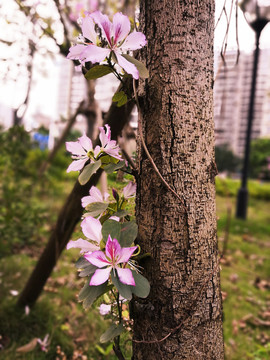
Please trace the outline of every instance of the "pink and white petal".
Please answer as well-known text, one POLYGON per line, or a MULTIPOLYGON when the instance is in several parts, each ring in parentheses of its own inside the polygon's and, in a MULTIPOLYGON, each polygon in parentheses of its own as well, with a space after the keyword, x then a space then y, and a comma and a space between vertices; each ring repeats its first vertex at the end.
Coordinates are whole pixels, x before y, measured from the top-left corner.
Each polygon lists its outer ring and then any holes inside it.
POLYGON ((110 194, 106 192, 104 192, 103 197, 104 197, 104 201, 107 202, 109 200, 110 194))
POLYGON ((109 19, 108 16, 103 14, 100 11, 96 11, 92 13, 91 16, 94 21, 101 29, 103 35, 107 40, 109 45, 111 45, 111 42, 112 24, 109 19))
POLYGON ((120 47, 121 51, 135 50, 139 49, 143 47, 147 44, 147 41, 145 36, 142 32, 138 32, 134 31, 129 35, 127 37, 123 44, 120 47))
POLYGON ((107 124, 105 124, 106 132, 106 134, 109 140, 111 140, 111 130, 109 125, 107 124))
POLYGON ((87 16, 82 19, 82 26, 81 24, 82 32, 83 36, 95 44, 97 43, 97 35, 95 29, 95 25, 93 19, 89 16, 87 16))
POLYGON ((89 254, 85 254, 84 257, 84 258, 92 264, 100 268, 103 268, 104 266, 111 265, 111 264, 107 259, 104 253, 105 252, 99 251, 95 251, 89 254))
POLYGON ((116 268, 119 279, 121 282, 127 285, 131 285, 134 286, 136 285, 131 270, 126 268, 127 269, 118 268, 118 267, 116 268))
POLYGON ((103 202, 103 197, 100 191, 97 187, 93 186, 92 186, 90 190, 90 194, 96 203, 97 202, 103 202))
POLYGON ((70 152, 75 155, 86 155, 86 152, 78 141, 76 142, 66 142, 66 149, 69 153, 70 152))
POLYGON ((105 60, 106 57, 109 56, 109 55, 111 51, 110 49, 102 48, 92 44, 89 44, 81 54, 80 56, 80 60, 86 62, 91 61, 89 62, 95 63, 99 63, 105 60))
POLYGON ((81 44, 76 44, 78 45, 72 46, 69 50, 69 52, 67 56, 68 59, 77 60, 81 59, 80 58, 81 53, 86 49, 86 46, 81 44))
POLYGON ((92 286, 97 286, 101 284, 102 284, 107 281, 110 275, 111 269, 111 267, 109 267, 105 269, 97 269, 94 274, 91 278, 89 285, 92 286))
POLYGON ((82 230, 84 234, 86 237, 99 243, 101 242, 102 236, 101 230, 102 226, 99 220, 91 216, 87 216, 82 222, 81 224, 82 230))
POLYGON ((136 192, 136 183, 134 183, 131 181, 130 181, 127 186, 123 188, 123 195, 125 199, 127 199, 134 196, 136 192))
POLYGON ((99 148, 101 147, 97 145, 94 150, 94 157, 96 158, 97 157, 99 153, 101 148, 99 148))
POLYGON ((66 247, 68 250, 72 248, 77 248, 81 249, 81 252, 92 252, 98 250, 99 246, 91 243, 86 240, 79 238, 81 239, 79 239, 75 241, 69 241, 66 247))
POLYGON ((112 35, 114 38, 114 42, 116 45, 119 41, 120 42, 126 38, 130 31, 130 21, 128 17, 119 12, 114 15, 113 20, 112 35))
POLYGON ((112 260, 114 262, 115 259, 120 255, 121 255, 121 247, 117 239, 113 239, 113 241, 110 235, 109 235, 106 243, 105 250, 106 256, 112 260))
POLYGON ((116 216, 112 216, 108 219, 113 220, 119 222, 120 220, 120 218, 116 216))
POLYGON ((120 53, 115 52, 116 57, 119 65, 129 74, 131 74, 134 79, 139 79, 139 72, 135 65, 126 60, 126 59, 119 54, 120 53))
POLYGON ((83 168, 85 164, 88 159, 88 157, 87 157, 84 159, 74 160, 69 166, 67 169, 67 173, 71 172, 72 171, 79 171, 83 168))
POLYGON ((129 260, 131 256, 137 248, 137 246, 133 246, 135 247, 123 248, 122 248, 119 254, 119 257, 117 261, 117 264, 122 263, 127 263, 129 260))
POLYGON ((81 204, 83 208, 84 206, 84 208, 89 204, 95 201, 91 200, 93 199, 92 196, 86 196, 81 199, 81 204))
POLYGON ((78 140, 81 146, 87 151, 92 150, 92 148, 93 148, 91 139, 84 133, 81 137, 78 138, 78 140))
POLYGON ((107 144, 109 141, 107 134, 105 133, 105 129, 103 127, 99 127, 100 132, 99 137, 101 144, 102 147, 104 148, 107 144))

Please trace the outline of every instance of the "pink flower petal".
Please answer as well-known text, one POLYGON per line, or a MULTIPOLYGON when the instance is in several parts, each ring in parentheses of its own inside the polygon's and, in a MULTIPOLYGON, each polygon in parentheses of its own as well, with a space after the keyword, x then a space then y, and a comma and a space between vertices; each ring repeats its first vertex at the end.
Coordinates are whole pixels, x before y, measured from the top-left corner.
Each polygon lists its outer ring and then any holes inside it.
POLYGON ((90 190, 90 195, 94 198, 96 202, 103 202, 103 197, 100 191, 97 187, 93 186, 92 186, 90 190))
POLYGON ((83 36, 89 40, 93 43, 96 44, 97 40, 97 35, 95 31, 95 25, 92 18, 89 16, 87 16, 82 19, 82 24, 81 29, 82 27, 82 32, 83 36))
POLYGON ((75 160, 71 163, 67 169, 67 173, 71 172, 72 171, 80 171, 84 166, 84 165, 88 159, 88 157, 86 157, 83 159, 75 160))
POLYGON ((81 239, 75 240, 77 241, 72 241, 72 240, 68 242, 67 247, 66 247, 68 250, 72 248, 77 248, 81 249, 81 252, 90 252, 98 250, 99 246, 93 244, 88 241, 84 240, 80 238, 81 239))
POLYGON ((97 145, 94 150, 94 157, 96 158, 100 151, 100 146, 97 145))
POLYGON ((110 275, 111 269, 111 267, 109 267, 105 269, 97 269, 91 279, 89 285, 92 286, 96 286, 102 284, 107 281, 110 275))
POLYGON ((131 271, 132 270, 128 269, 117 268, 117 273, 120 281, 125 284, 134 286, 136 285, 131 271))
POLYGON ((108 128, 106 133, 105 130, 103 127, 99 127, 100 132, 99 137, 99 138, 101 142, 101 146, 104 148, 109 141, 110 140, 107 134, 108 130, 108 128))
POLYGON ((112 216, 108 219, 113 220, 119 222, 120 220, 120 218, 116 216, 112 216))
POLYGON ((111 50, 110 49, 102 48, 92 44, 91 44, 87 46, 80 56, 80 60, 84 62, 88 62, 89 61, 93 63, 99 63, 105 60, 106 57, 109 56, 111 50))
POLYGON ((104 198, 99 189, 94 186, 92 186, 89 193, 90 193, 90 196, 86 196, 81 199, 82 207, 86 207, 89 204, 95 202, 103 202, 108 200, 109 196, 109 194, 108 193, 104 193, 104 198))
POLYGON ((101 29, 103 35, 107 40, 109 45, 111 46, 111 40, 112 24, 109 19, 107 15, 102 14, 100 11, 96 11, 92 13, 91 16, 95 22, 101 29))
POLYGON ((86 151, 83 149, 82 145, 78 142, 68 142, 64 143, 66 144, 66 150, 70 152, 75 155, 86 155, 86 151))
POLYGON ((82 230, 84 234, 86 237, 99 243, 101 243, 100 242, 102 238, 101 228, 102 228, 101 224, 98 219, 93 218, 95 217, 87 216, 82 222, 81 224, 82 230))
POLYGON ((103 251, 95 251, 90 254, 86 254, 84 255, 85 259, 91 263, 92 264, 100 268, 103 268, 104 266, 111 265, 111 262, 108 261, 103 251))
POLYGON ((132 75, 134 79, 139 79, 139 72, 135 65, 131 63, 128 61, 117 52, 115 50, 115 54, 117 58, 118 63, 127 73, 132 75))
POLYGON ((81 53, 86 49, 86 46, 81 44, 77 44, 79 45, 72 46, 69 50, 69 54, 68 52, 67 58, 73 60, 79 60, 80 58, 81 53))
POLYGON ((92 199, 92 197, 90 196, 86 196, 81 199, 81 204, 83 208, 84 206, 84 208, 89 204, 93 202, 92 199))
POLYGON ((113 20, 112 35, 114 38, 114 42, 116 45, 119 41, 120 42, 129 34, 130 30, 130 22, 129 18, 121 13, 120 14, 119 12, 114 15, 113 20))
POLYGON ((122 263, 127 263, 129 260, 131 256, 137 248, 137 246, 133 246, 135 247, 122 248, 119 253, 119 257, 117 261, 117 264, 122 263))
POLYGON ((106 255, 109 258, 114 262, 114 261, 121 253, 121 247, 117 239, 113 239, 113 241, 111 237, 109 234, 105 249, 106 255))
POLYGON ((142 32, 138 32, 134 31, 129 35, 127 37, 123 44, 120 47, 121 51, 135 50, 139 49, 143 47, 147 44, 147 41, 145 36, 142 32))
POLYGON ((123 188, 123 195, 125 199, 128 199, 134 196, 136 192, 136 183, 134 183, 131 181, 130 181, 127 186, 123 188))
POLYGON ((92 150, 93 148, 91 139, 84 133, 81 137, 78 138, 78 140, 81 146, 87 151, 92 150))
POLYGON ((116 141, 112 140, 108 142, 104 148, 104 152, 108 153, 107 154, 120 160, 123 160, 121 155, 118 153, 121 151, 117 144, 116 145, 116 141))

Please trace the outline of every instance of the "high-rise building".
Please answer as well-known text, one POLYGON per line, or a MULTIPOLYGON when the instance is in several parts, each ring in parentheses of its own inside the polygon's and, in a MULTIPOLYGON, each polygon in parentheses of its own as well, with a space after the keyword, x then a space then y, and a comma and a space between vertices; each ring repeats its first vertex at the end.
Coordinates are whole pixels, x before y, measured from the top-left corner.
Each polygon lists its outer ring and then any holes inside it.
MULTIPOLYGON (((215 74, 216 78, 214 86, 214 114, 216 137, 216 145, 228 145, 236 155, 242 156, 244 152, 249 106, 253 61, 253 53, 241 53, 237 65, 236 60, 237 56, 236 51, 228 51, 226 54, 226 64, 222 65, 221 60, 217 60, 219 54, 215 54, 215 74)), ((260 137, 270 137, 270 49, 262 49, 260 53, 257 77, 257 82, 254 106, 254 112, 252 128, 252 139, 260 137)))

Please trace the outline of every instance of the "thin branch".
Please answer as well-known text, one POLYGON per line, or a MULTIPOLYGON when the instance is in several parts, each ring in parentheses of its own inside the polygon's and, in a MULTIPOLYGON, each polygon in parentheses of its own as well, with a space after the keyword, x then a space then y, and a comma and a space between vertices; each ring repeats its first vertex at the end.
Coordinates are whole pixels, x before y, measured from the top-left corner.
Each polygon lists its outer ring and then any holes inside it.
POLYGON ((139 116, 138 123, 138 129, 141 142, 142 142, 143 148, 154 170, 159 177, 163 183, 179 200, 184 206, 186 209, 186 207, 183 200, 176 192, 167 182, 161 174, 148 150, 148 149, 144 140, 142 129, 141 118, 142 120, 141 109, 139 103, 135 81, 133 78, 133 87, 135 99, 137 105, 138 111, 138 118, 139 116))

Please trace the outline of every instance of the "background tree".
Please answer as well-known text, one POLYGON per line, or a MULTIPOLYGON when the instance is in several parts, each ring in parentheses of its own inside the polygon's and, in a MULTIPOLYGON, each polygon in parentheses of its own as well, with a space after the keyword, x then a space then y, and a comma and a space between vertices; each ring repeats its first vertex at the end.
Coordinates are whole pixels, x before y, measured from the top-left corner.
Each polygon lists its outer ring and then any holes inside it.
POLYGON ((140 91, 141 98, 142 116, 141 121, 147 146, 161 174, 177 193, 181 200, 162 184, 152 167, 144 151, 140 149, 137 203, 137 217, 140 241, 143 253, 150 253, 151 257, 144 261, 145 273, 151 284, 151 294, 145 301, 133 300, 132 313, 134 320, 133 359, 223 359, 222 315, 216 230, 215 180, 213 104, 213 55, 214 1, 175 1, 155 0, 150 2, 145 0, 141 4, 141 30, 145 33, 148 40, 148 48, 142 53, 151 76, 140 91))
POLYGON ((239 157, 236 156, 230 149, 227 145, 223 145, 219 146, 215 146, 215 156, 217 168, 219 172, 228 171, 226 172, 232 173, 238 171, 239 171, 241 162, 239 157))
POLYGON ((266 180, 270 180, 270 139, 264 138, 260 138, 262 139, 257 139, 252 141, 251 145, 250 164, 250 176, 254 178, 260 178, 266 180))

